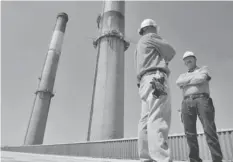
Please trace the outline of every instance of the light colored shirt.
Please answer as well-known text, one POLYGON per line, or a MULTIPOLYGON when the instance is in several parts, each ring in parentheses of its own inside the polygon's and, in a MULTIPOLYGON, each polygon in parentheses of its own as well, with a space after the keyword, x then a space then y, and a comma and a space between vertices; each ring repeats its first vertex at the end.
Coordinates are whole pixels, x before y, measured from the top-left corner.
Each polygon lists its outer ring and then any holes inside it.
POLYGON ((209 72, 208 67, 206 66, 204 66, 200 68, 198 67, 192 72, 187 72, 180 75, 177 80, 176 83, 183 91, 183 96, 186 96, 194 94, 205 93, 210 93, 209 86, 209 82, 211 78, 209 72))
POLYGON ((139 82, 141 78, 146 72, 160 68, 166 72, 168 75, 170 72, 168 68, 168 64, 173 58, 176 53, 172 46, 170 45, 163 39, 158 35, 154 33, 149 33, 143 36, 142 36, 137 45, 137 47, 135 53, 135 65, 137 76, 138 82, 139 82))

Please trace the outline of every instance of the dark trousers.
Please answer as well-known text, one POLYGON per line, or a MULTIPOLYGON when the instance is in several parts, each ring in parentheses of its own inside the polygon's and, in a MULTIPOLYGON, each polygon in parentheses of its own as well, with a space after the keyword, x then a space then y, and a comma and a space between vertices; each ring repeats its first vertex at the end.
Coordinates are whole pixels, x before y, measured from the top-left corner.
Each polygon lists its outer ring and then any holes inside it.
POLYGON ((212 98, 208 97, 201 97, 199 98, 188 98, 183 100, 182 105, 181 115, 182 121, 184 125, 185 134, 186 136, 188 145, 190 150, 189 155, 190 162, 202 162, 202 161, 199 156, 199 148, 197 139, 196 124, 197 116, 198 116, 202 124, 206 138, 206 140, 210 150, 213 162, 222 162, 222 154, 218 138, 216 131, 216 126, 214 121, 215 115, 215 109, 213 103, 212 98))

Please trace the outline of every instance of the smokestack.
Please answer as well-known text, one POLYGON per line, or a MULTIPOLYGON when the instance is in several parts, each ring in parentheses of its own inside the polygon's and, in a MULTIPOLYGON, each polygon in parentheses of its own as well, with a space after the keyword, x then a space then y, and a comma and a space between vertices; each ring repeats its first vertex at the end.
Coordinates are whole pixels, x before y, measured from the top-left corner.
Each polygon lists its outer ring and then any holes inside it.
POLYGON ((103 12, 100 19, 98 19, 101 33, 100 37, 94 42, 95 47, 98 47, 97 64, 97 68, 96 83, 94 89, 94 95, 92 103, 93 105, 91 109, 90 115, 90 119, 88 135, 87 140, 97 140, 114 139, 123 138, 124 134, 124 51, 129 47, 129 43, 124 40, 125 24, 124 14, 125 10, 125 1, 103 1, 103 12))
POLYGON ((59 13, 57 17, 57 19, 55 27, 47 55, 39 82, 38 88, 35 94, 37 94, 36 95, 33 107, 25 138, 24 143, 24 145, 29 145, 42 144, 44 136, 46 125, 51 99, 54 95, 53 90, 55 79, 58 63, 61 52, 62 45, 65 31, 67 22, 68 20, 68 15, 65 13, 59 13))

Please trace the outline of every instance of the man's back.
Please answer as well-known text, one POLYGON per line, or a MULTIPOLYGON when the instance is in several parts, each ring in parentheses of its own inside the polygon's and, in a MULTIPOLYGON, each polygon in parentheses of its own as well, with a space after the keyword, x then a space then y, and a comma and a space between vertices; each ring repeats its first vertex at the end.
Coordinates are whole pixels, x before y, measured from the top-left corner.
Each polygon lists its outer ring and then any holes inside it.
POLYGON ((141 38, 138 43, 137 48, 135 52, 135 60, 137 75, 138 81, 147 71, 154 70, 160 68, 169 74, 168 63, 173 58, 175 54, 175 50, 166 42, 159 36, 157 34, 153 33, 149 33, 141 37, 141 38))

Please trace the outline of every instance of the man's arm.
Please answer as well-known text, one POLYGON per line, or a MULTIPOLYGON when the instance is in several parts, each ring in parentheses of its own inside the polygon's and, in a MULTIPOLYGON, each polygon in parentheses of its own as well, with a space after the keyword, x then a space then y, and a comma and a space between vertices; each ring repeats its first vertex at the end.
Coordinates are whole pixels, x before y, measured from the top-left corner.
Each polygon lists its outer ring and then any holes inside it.
MULTIPOLYGON (((137 74, 137 50, 135 50, 134 55, 134 67, 137 74)), ((138 78, 137 81, 137 87, 139 88, 140 87, 140 83, 138 82, 138 78)))
POLYGON ((137 50, 135 50, 134 53, 134 66, 136 73, 137 71, 137 50))
POLYGON ((148 44, 153 48, 155 48, 164 59, 166 62, 170 62, 176 54, 176 52, 174 48, 164 40, 162 38, 160 39, 154 36, 151 36, 149 41, 148 39, 148 44))
POLYGON ((199 72, 195 74, 191 80, 190 79, 189 85, 193 85, 200 84, 207 81, 211 80, 211 78, 209 74, 208 68, 207 66, 203 66, 203 67, 199 69, 199 72))
POLYGON ((169 62, 173 59, 176 54, 176 51, 175 50, 170 44, 166 43, 167 44, 163 44, 165 45, 163 49, 162 48, 162 53, 164 56, 165 61, 169 62))
POLYGON ((191 80, 193 76, 184 74, 181 74, 178 78, 176 82, 177 86, 180 86, 178 87, 182 88, 190 83, 191 80))

